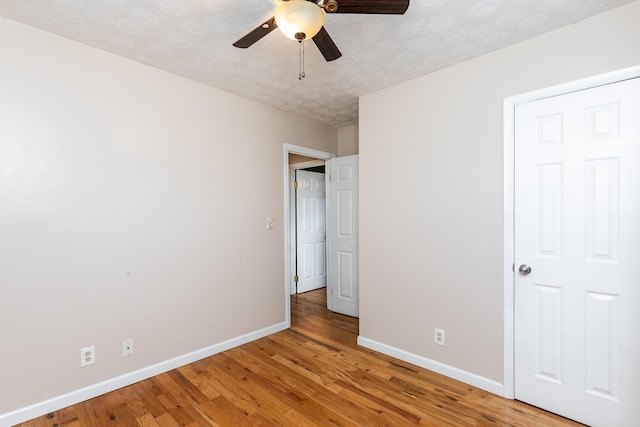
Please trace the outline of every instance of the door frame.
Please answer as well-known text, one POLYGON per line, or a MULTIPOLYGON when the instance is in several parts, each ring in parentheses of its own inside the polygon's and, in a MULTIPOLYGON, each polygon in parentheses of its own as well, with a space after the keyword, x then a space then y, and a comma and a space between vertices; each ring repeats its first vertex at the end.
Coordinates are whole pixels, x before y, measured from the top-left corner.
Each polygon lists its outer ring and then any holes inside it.
MULTIPOLYGON (((284 285, 285 309, 285 316, 287 327, 291 327, 290 298, 291 293, 292 271, 292 239, 294 235, 292 228, 293 225, 292 214, 292 200, 293 200, 291 188, 292 172, 296 168, 290 168, 289 161, 289 154, 296 154, 314 158, 324 162, 335 157, 334 153, 325 152, 305 147, 284 143, 283 149, 284 198, 284 245, 285 263, 284 267, 285 275, 284 285)), ((327 219, 327 226, 328 228, 329 219, 327 219)))
POLYGON ((504 364, 503 397, 511 399, 515 399, 515 291, 514 287, 515 279, 515 181, 515 111, 516 105, 587 89, 608 84, 640 77, 640 65, 619 70, 513 96, 504 99, 503 108, 503 229, 503 241, 504 255, 503 266, 504 288, 504 364))

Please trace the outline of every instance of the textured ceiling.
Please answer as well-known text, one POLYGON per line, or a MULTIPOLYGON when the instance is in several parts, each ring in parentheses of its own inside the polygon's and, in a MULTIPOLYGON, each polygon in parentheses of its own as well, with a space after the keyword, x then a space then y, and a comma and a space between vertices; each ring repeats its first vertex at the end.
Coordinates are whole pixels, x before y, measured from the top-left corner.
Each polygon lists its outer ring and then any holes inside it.
POLYGON ((278 0, 0 0, 0 15, 19 21, 262 103, 340 128, 357 123, 359 96, 402 82, 566 25, 632 1, 628 0, 412 0, 406 15, 357 15, 335 14, 326 16, 325 27, 343 54, 341 59, 327 63, 312 42, 306 44, 306 79, 298 81, 298 42, 287 39, 278 31, 274 31, 248 49, 233 48, 232 43, 272 16, 278 0))

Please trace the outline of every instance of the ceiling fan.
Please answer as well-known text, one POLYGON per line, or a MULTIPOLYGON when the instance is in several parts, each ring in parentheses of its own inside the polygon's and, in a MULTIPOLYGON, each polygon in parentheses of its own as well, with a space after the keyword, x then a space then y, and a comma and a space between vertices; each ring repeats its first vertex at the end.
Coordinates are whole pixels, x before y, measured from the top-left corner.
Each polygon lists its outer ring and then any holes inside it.
POLYGON ((233 46, 240 48, 248 48, 276 28, 280 29, 286 36, 301 43, 306 39, 311 38, 319 50, 327 61, 332 61, 342 57, 341 53, 323 26, 325 13, 374 14, 404 14, 409 7, 409 0, 282 0, 282 4, 276 9, 274 16, 235 42, 233 46))

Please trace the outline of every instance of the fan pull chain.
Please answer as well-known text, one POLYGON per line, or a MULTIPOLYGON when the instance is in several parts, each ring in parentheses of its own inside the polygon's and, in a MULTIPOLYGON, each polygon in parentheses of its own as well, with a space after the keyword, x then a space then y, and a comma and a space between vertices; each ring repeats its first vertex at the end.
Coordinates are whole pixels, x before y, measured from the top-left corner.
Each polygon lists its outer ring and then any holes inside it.
POLYGON ((304 40, 300 39, 299 42, 299 80, 301 80, 305 77, 304 64, 304 40))

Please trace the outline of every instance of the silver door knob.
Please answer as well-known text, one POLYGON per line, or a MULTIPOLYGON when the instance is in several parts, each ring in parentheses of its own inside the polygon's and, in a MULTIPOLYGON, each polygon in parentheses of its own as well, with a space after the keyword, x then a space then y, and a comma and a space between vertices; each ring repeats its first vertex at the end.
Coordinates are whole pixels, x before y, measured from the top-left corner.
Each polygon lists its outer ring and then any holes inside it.
POLYGON ((527 265, 524 264, 519 267, 519 273, 522 275, 527 275, 531 273, 531 268, 527 265))

